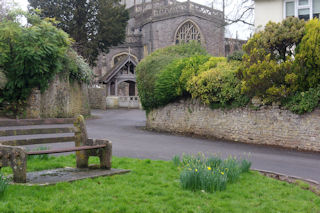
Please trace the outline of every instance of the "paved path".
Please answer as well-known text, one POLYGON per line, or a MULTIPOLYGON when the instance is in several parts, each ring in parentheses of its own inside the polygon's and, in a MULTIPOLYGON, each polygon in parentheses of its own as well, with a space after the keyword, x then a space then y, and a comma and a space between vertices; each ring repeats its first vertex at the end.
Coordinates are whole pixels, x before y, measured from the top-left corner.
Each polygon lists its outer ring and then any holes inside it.
POLYGON ((318 181, 320 183, 320 154, 299 152, 269 147, 257 146, 252 145, 211 140, 152 132, 144 130, 146 120, 144 111, 138 110, 110 110, 106 111, 93 111, 92 114, 100 118, 87 121, 87 129, 90 137, 99 138, 109 138, 113 143, 113 155, 118 156, 124 156, 138 158, 145 158, 167 160, 171 160, 174 155, 185 153, 196 153, 200 152, 209 153, 218 153, 225 157, 229 155, 246 156, 250 153, 250 158, 253 163, 252 167, 256 169, 268 170, 293 176, 297 176, 318 181))

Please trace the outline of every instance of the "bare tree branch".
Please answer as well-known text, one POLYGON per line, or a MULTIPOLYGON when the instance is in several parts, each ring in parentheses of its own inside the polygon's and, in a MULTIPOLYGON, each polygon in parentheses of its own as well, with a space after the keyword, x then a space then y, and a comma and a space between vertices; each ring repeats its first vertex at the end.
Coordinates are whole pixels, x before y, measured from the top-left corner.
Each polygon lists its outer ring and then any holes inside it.
MULTIPOLYGON (((250 22, 245 19, 244 20, 245 15, 248 15, 248 13, 252 13, 254 9, 253 7, 247 7, 239 16, 234 19, 231 19, 227 17, 225 17, 226 23, 226 25, 230 25, 236 23, 241 22, 248 25, 253 26, 254 26, 254 24, 250 22)), ((245 0, 246 3, 249 0, 245 0)))

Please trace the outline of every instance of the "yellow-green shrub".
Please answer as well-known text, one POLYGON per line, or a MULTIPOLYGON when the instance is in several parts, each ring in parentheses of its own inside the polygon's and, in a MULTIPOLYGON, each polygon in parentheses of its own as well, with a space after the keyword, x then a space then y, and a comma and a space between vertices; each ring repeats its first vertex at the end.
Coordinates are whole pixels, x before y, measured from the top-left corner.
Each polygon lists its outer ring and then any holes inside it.
POLYGON ((222 61, 217 63, 217 66, 206 71, 202 72, 197 76, 192 77, 187 86, 187 90, 192 96, 192 98, 199 98, 204 104, 209 104, 215 108, 218 107, 239 106, 243 106, 247 104, 248 100, 245 96, 241 95, 240 90, 240 82, 236 75, 239 64, 240 63, 235 61, 231 62, 222 61))
POLYGON ((300 44, 297 49, 297 53, 295 59, 295 72, 299 77, 298 81, 298 85, 301 90, 307 90, 310 88, 315 88, 319 86, 320 80, 320 22, 318 19, 314 19, 307 22, 305 28, 305 34, 300 44))
POLYGON ((268 103, 280 100, 295 92, 297 88, 296 82, 298 78, 296 73, 293 72, 293 63, 295 52, 295 47, 299 45, 304 34, 304 29, 305 21, 290 17, 286 19, 281 23, 277 23, 269 22, 263 31, 255 34, 243 47, 245 53, 243 57, 243 61, 238 72, 238 76, 241 80, 241 92, 251 97, 256 96, 262 99, 264 103, 268 103))
POLYGON ((210 57, 206 55, 198 55, 187 58, 184 58, 182 62, 184 65, 183 69, 181 71, 181 75, 179 79, 181 87, 181 92, 186 91, 187 82, 194 76, 197 76, 201 71, 199 70, 203 65, 205 63, 212 59, 214 57, 210 57))

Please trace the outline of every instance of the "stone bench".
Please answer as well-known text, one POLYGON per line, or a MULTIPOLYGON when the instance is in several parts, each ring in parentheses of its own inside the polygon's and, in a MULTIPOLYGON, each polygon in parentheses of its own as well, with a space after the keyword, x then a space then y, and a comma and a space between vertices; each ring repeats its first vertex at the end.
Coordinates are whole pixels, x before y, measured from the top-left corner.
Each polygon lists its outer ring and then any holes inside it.
POLYGON ((110 170, 111 168, 112 144, 109 140, 88 139, 87 133, 83 116, 79 115, 76 119, 63 119, 25 120, 12 120, 0 121, 0 126, 4 127, 11 126, 28 126, 23 129, 16 129, 0 130, 0 138, 9 136, 32 135, 42 135, 40 138, 35 138, 11 140, 0 141, 0 168, 8 166, 12 168, 13 172, 13 181, 19 183, 26 183, 26 179, 27 159, 28 155, 37 155, 70 152, 76 151, 76 168, 88 168, 88 162, 89 156, 98 156, 100 159, 100 168, 110 170), (48 144, 66 142, 71 142, 75 141, 75 147, 58 149, 33 151, 28 151, 22 146, 26 145, 41 144, 48 144), (64 124, 71 124, 74 123, 74 127, 54 127, 56 128, 45 127, 45 124, 55 125, 64 124), (72 133, 72 136, 43 137, 43 135, 50 134, 51 135, 63 134, 64 133, 72 133), (32 125, 43 125, 43 128, 32 128, 32 125))

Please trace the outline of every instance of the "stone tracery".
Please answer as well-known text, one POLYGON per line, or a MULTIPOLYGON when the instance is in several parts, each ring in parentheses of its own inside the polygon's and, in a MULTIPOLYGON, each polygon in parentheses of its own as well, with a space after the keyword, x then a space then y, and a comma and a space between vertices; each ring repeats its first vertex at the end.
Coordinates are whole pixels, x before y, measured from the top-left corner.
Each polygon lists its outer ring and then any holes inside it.
POLYGON ((200 42, 201 42, 201 36, 199 28, 193 23, 190 21, 188 21, 184 23, 178 30, 175 37, 176 43, 177 44, 183 42, 188 42, 192 40, 194 40, 200 42))

